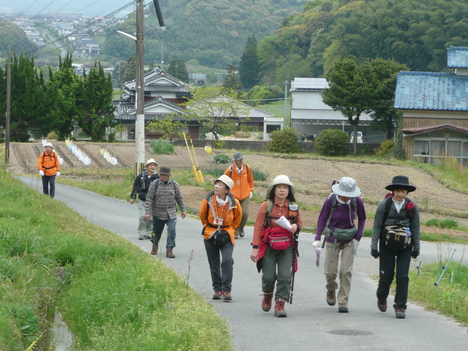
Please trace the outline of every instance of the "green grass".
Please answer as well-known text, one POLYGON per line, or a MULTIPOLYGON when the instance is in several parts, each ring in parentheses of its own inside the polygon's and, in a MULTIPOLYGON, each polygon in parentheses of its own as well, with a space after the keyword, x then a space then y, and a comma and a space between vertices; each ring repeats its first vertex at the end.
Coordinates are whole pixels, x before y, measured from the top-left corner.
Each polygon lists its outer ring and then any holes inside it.
MULTIPOLYGON (((190 288, 170 269, 122 238, 86 221, 78 214, 63 204, 35 191, 13 178, 2 169, 0 173, 0 190, 2 194, 2 203, 9 204, 0 208, 0 295, 2 299, 0 306, 0 351, 25 350, 36 342, 37 349, 49 349, 51 323, 56 308, 60 311, 76 341, 76 350, 154 350, 156 343, 160 349, 199 350, 232 350, 228 326, 202 297, 190 288)), ((103 184, 104 189, 110 184, 103 184)))

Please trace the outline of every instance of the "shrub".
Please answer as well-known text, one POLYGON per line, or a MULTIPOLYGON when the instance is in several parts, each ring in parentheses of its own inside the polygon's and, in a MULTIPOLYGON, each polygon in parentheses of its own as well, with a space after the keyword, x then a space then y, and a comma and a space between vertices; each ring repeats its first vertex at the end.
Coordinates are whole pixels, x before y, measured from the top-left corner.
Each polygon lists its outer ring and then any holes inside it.
POLYGON ((440 226, 443 228, 447 228, 454 229, 458 227, 459 225, 457 221, 449 219, 444 220, 440 221, 440 226))
POLYGON ((348 134, 344 131, 336 129, 328 129, 320 132, 317 138, 316 137, 315 145, 320 154, 327 156, 346 156, 349 152, 349 138, 348 134))
POLYGON ((255 181, 266 181, 268 178, 268 174, 264 172, 254 169, 252 170, 253 176, 255 181))
POLYGON ((278 130, 273 131, 270 136, 271 140, 266 145, 268 151, 274 152, 287 153, 293 153, 298 152, 299 148, 299 144, 298 140, 299 140, 296 130, 289 128, 278 130))
POLYGON ((155 154, 173 154, 174 152, 174 146, 169 142, 165 140, 159 139, 157 140, 152 140, 150 144, 155 154))
POLYGON ((395 145, 393 141, 394 140, 388 139, 386 140, 380 144, 380 149, 377 153, 377 155, 382 157, 387 158, 393 155, 394 147, 395 145))
POLYGON ((219 154, 214 157, 214 163, 219 164, 225 164, 229 163, 229 157, 227 155, 223 154, 219 154))

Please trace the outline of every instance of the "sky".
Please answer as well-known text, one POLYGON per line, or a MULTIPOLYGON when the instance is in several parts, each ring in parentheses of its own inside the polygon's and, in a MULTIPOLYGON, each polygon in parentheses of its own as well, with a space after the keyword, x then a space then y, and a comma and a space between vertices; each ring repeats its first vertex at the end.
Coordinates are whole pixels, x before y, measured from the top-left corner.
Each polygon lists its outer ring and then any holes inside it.
MULTIPOLYGON (((122 17, 135 10, 134 1, 130 0, 0 0, 0 14, 23 14, 31 16, 42 14, 55 13, 59 12, 64 13, 77 12, 85 15, 98 16, 105 16, 132 2, 134 4, 115 15, 118 17, 122 17)), ((144 0, 145 5, 150 0, 144 0)))

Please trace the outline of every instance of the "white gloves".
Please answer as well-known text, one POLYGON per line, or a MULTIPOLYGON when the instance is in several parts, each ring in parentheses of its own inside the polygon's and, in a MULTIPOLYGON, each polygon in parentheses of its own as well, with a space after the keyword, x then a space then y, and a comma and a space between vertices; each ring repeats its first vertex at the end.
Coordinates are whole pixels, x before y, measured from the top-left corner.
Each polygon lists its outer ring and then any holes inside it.
POLYGON ((60 177, 60 172, 59 171, 57 172, 56 173, 57 178, 59 175, 60 177))
POLYGON ((314 249, 316 249, 320 247, 320 243, 322 242, 319 241, 314 241, 312 245, 313 245, 314 249))
POLYGON ((44 176, 44 174, 43 170, 39 170, 39 172, 40 176, 44 176))
POLYGON ((253 195, 252 191, 251 193, 250 191, 249 199, 251 199, 253 195))

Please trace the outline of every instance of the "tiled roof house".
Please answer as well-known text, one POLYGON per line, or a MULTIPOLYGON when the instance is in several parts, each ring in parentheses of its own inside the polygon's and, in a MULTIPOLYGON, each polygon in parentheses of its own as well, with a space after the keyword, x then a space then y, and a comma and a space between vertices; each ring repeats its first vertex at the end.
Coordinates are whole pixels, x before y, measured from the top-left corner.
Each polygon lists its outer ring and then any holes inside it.
POLYGON ((408 72, 398 72, 394 107, 403 111, 403 143, 408 158, 416 161, 437 164, 444 158, 455 158, 462 164, 468 167, 468 47, 449 47, 447 51, 447 67, 454 73, 408 72))

